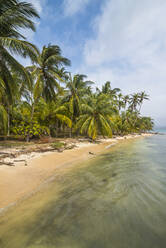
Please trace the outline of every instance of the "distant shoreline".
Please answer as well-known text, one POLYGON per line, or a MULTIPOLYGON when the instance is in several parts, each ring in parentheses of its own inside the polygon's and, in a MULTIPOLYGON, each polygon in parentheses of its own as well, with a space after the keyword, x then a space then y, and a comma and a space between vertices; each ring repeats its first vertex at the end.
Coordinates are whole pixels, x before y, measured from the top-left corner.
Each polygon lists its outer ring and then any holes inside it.
MULTIPOLYGON (((28 197, 39 190, 45 183, 49 182, 51 177, 53 177, 55 173, 59 175, 65 171, 70 170, 75 167, 76 164, 86 161, 91 158, 101 153, 122 141, 136 138, 140 137, 144 137, 153 135, 153 133, 146 133, 139 135, 126 135, 126 136, 107 139, 100 139, 99 143, 81 142, 75 142, 76 148, 70 150, 66 150, 62 153, 54 152, 39 153, 31 156, 33 154, 25 155, 21 155, 21 159, 26 156, 27 164, 29 166, 25 166, 24 162, 19 162, 13 167, 6 166, 4 165, 0 166, 0 213, 2 213, 10 207, 16 205, 16 203, 28 197)), ((19 156, 17 159, 19 160, 19 156)))

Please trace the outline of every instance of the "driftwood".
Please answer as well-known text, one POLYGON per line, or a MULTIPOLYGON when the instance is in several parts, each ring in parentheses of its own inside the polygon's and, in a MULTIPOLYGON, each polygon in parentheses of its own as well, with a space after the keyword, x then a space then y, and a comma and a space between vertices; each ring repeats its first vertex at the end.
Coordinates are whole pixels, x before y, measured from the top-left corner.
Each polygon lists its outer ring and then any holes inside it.
POLYGON ((45 147, 33 147, 25 149, 21 148, 20 150, 13 152, 13 150, 10 154, 10 152, 0 152, 0 165, 15 166, 14 162, 25 162, 25 166, 27 166, 27 162, 26 159, 14 159, 21 155, 24 155, 29 154, 34 152, 35 153, 41 153, 57 151, 58 152, 63 152, 65 150, 72 149, 76 147, 76 145, 74 144, 65 144, 64 147, 60 148, 52 147, 49 146, 45 147), (11 158, 12 160, 12 162, 5 162, 2 160, 6 158, 11 158))
POLYGON ((77 146, 73 144, 74 145, 68 145, 63 149, 68 150, 75 148, 76 146, 77 148, 77 146))
POLYGON ((38 153, 42 152, 40 153, 45 152, 46 152, 58 150, 57 148, 40 148, 34 151, 35 152, 40 152, 38 153))
POLYGON ((25 159, 19 160, 15 159, 17 160, 14 160, 14 162, 25 162, 26 160, 25 159))
POLYGON ((15 166, 15 164, 11 162, 6 162, 0 161, 0 165, 15 166))

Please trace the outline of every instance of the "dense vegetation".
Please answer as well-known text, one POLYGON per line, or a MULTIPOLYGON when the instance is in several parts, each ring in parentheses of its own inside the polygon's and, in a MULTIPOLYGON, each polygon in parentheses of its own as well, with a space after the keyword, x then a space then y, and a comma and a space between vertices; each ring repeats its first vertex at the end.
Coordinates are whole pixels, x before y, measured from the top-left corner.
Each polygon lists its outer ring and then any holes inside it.
POLYGON ((72 75, 66 71, 66 67, 70 65, 70 61, 62 55, 61 49, 56 45, 49 44, 40 51, 36 46, 28 42, 22 34, 23 29, 30 29, 35 31, 34 18, 39 18, 38 14, 31 4, 17 0, 1 0, 0 5, 0 134, 5 136, 14 135, 19 135, 24 137, 27 141, 33 137, 39 137, 43 135, 70 137, 80 135, 90 136, 93 139, 100 135, 110 137, 114 134, 122 135, 128 133, 143 132, 152 129, 153 125, 152 118, 141 116, 140 112, 144 100, 148 100, 148 95, 144 92, 128 95, 122 95, 120 88, 112 88, 110 82, 103 84, 102 89, 95 88, 95 82, 87 81, 85 75, 72 75), (17 61, 15 55, 31 59, 32 65, 26 68, 17 61))

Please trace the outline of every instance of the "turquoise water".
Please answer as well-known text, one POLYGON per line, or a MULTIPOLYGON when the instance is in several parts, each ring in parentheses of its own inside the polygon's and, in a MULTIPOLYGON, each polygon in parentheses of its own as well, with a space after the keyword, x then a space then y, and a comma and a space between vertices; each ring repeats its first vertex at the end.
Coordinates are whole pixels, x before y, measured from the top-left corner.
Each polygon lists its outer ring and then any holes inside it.
POLYGON ((157 132, 161 133, 166 134, 166 127, 156 127, 155 126, 154 131, 157 132))
POLYGON ((56 176, 52 183, 44 190, 21 203, 16 207, 0 219, 0 247, 5 248, 117 248, 166 248, 166 135, 159 135, 133 141, 126 141, 107 151, 103 154, 83 165, 78 165, 78 168, 65 174, 60 177, 56 176))

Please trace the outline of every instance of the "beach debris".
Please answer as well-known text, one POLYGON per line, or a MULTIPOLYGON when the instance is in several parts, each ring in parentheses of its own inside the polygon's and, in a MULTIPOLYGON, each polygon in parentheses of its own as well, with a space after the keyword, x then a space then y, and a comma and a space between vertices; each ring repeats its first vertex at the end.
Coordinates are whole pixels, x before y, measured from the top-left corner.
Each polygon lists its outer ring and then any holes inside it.
POLYGON ((21 160, 17 159, 13 161, 16 162, 25 162, 27 160, 23 159, 19 159, 21 160))
POLYGON ((56 151, 60 152, 63 152, 64 150, 65 149, 61 148, 56 151))
POLYGON ((90 155, 96 155, 92 152, 89 152, 90 155))
POLYGON ((8 162, 0 161, 0 165, 15 166, 15 164, 11 162, 8 162))
POLYGON ((74 144, 70 144, 65 146, 65 150, 68 150, 78 147, 74 144))

